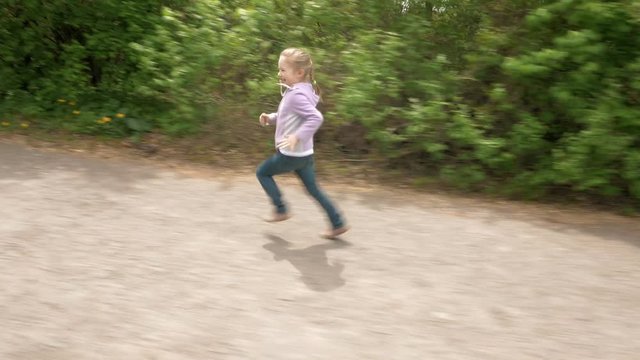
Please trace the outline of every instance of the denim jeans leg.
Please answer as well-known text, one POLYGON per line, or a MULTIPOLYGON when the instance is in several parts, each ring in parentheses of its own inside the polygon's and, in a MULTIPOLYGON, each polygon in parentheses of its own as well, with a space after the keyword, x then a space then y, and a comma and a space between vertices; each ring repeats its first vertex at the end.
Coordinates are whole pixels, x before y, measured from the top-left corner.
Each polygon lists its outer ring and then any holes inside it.
POLYGON ((343 220, 338 212, 332 202, 323 191, 320 190, 316 182, 314 160, 313 155, 308 157, 306 164, 302 167, 296 170, 296 173, 303 183, 308 192, 324 209, 334 229, 344 226, 343 220))
POLYGON ((286 157, 280 153, 276 153, 271 157, 263 162, 258 168, 256 172, 256 175, 261 185, 269 197, 272 203, 275 207, 277 213, 283 214, 287 212, 287 208, 282 199, 282 195, 273 177, 275 175, 286 173, 294 170, 294 164, 286 157))

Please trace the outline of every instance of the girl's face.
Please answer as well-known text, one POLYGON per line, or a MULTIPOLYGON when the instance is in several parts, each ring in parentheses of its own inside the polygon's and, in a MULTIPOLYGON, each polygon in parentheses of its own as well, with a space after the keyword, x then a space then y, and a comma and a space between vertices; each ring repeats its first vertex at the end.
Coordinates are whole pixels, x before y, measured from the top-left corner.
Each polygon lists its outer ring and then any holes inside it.
POLYGON ((286 58, 281 56, 279 59, 278 65, 279 69, 278 73, 279 81, 289 86, 291 86, 304 80, 304 71, 301 69, 295 69, 286 58))

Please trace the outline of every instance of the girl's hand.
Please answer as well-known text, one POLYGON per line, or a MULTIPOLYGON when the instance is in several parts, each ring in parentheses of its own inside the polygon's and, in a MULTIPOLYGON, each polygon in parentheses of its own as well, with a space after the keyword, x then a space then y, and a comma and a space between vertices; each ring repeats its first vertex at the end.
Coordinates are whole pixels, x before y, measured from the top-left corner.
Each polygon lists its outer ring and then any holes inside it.
POLYGON ((262 126, 270 125, 269 124, 269 118, 268 114, 264 113, 262 113, 259 118, 259 121, 262 126))
POLYGON ((282 149, 286 148, 293 149, 297 144, 299 140, 296 136, 292 134, 293 135, 289 135, 282 140, 282 141, 277 144, 277 149, 282 149))

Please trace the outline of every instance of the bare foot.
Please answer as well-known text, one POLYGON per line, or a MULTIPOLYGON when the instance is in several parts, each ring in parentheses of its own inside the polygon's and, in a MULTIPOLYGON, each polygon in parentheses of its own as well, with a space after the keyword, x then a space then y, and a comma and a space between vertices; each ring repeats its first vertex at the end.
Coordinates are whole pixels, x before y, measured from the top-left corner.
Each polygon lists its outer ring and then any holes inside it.
POLYGON ((290 213, 274 213, 269 217, 264 219, 264 221, 272 223, 275 222, 279 222, 284 221, 292 217, 290 213))
POLYGON ((349 230, 349 226, 343 226, 341 227, 329 230, 326 231, 321 234, 322 237, 328 239, 336 239, 339 235, 343 234, 349 230))

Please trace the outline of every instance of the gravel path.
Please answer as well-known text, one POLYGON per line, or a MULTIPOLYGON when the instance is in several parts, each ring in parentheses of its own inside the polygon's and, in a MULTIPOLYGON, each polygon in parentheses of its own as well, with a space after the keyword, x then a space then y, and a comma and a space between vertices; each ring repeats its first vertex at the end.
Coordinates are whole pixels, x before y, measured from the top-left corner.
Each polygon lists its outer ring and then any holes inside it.
POLYGON ((282 224, 265 224, 259 219, 269 211, 266 197, 251 173, 235 175, 189 172, 145 163, 34 149, 8 142, 0 142, 0 359, 342 359, 521 359, 638 359, 640 352, 640 228, 638 220, 609 214, 514 203, 492 203, 437 195, 321 183, 345 213, 353 229, 340 241, 326 241, 316 235, 327 225, 322 213, 293 178, 282 178, 284 194, 293 206, 294 218, 282 224))

